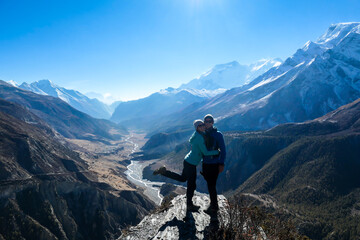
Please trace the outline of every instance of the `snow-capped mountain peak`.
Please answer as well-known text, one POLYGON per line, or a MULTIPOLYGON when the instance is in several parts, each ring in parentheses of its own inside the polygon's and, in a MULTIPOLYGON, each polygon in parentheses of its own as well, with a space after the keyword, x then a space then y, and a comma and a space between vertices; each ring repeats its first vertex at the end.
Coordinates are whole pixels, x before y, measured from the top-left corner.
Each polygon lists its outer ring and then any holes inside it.
POLYGON ((11 80, 9 81, 6 82, 10 84, 15 87, 16 87, 20 86, 13 80, 11 80))
POLYGON ((327 50, 332 49, 337 45, 344 39, 347 39, 348 35, 355 34, 360 34, 360 23, 340 23, 338 24, 334 24, 329 27, 326 33, 325 33, 315 42, 309 41, 300 49, 298 49, 296 53, 287 59, 284 63, 283 69, 288 69, 288 67, 295 67, 300 63, 304 62, 308 64, 311 61, 316 57, 324 54, 327 50))
POLYGON ((210 112, 219 118, 217 124, 221 129, 232 130, 256 130, 269 128, 281 123, 292 122, 301 122, 321 116, 343 105, 360 98, 360 23, 341 23, 330 26, 326 33, 321 36, 317 42, 308 41, 303 47, 299 49, 280 66, 272 68, 246 85, 232 89, 210 100, 199 109, 186 109, 188 116, 184 115, 184 118, 192 119, 197 116, 210 112))
POLYGON ((341 40, 349 34, 353 32, 358 33, 360 33, 360 23, 356 22, 352 22, 348 23, 344 23, 332 24, 329 28, 326 33, 321 36, 317 41, 317 43, 322 45, 322 46, 327 48, 331 48, 338 44, 341 40))
POLYGON ((200 90, 204 89, 206 90, 229 89, 241 86, 249 82, 258 76, 262 74, 271 68, 279 66, 283 62, 279 59, 263 59, 255 63, 249 65, 245 65, 239 64, 236 60, 228 63, 215 65, 215 66, 200 76, 187 83, 180 86, 181 89, 196 89, 200 90))
POLYGON ((49 80, 45 79, 34 82, 30 84, 23 82, 19 87, 26 90, 31 91, 35 93, 43 95, 47 95, 59 98, 75 108, 92 116, 96 118, 110 118, 110 110, 108 106, 101 102, 96 99, 90 99, 84 95, 77 91, 64 88, 57 85, 49 80))

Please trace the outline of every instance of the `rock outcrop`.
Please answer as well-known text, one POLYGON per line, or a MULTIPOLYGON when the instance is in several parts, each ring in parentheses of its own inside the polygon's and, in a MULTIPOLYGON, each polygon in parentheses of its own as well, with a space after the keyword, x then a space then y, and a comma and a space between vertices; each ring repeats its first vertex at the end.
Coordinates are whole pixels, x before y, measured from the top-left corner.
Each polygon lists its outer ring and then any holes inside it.
POLYGON ((197 194, 193 199, 194 204, 200 206, 199 212, 186 212, 186 199, 185 195, 180 195, 174 198, 167 207, 162 207, 155 212, 147 216, 136 226, 130 228, 126 231, 123 231, 123 233, 119 240, 155 239, 206 239, 207 233, 208 235, 211 229, 219 225, 219 219, 225 216, 226 212, 225 205, 226 207, 226 198, 221 195, 218 196, 219 200, 219 213, 211 216, 204 212, 209 205, 210 201, 207 195, 197 194))

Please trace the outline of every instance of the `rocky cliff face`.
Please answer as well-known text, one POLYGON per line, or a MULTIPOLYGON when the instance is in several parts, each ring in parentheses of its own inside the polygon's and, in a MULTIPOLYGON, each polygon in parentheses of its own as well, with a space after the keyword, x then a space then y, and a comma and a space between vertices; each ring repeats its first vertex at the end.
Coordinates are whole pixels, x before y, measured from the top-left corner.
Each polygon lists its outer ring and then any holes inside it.
POLYGON ((20 238, 29 239, 114 239, 120 235, 120 230, 129 224, 137 224, 153 206, 150 202, 146 200, 139 194, 135 192, 125 191, 114 194, 103 186, 98 186, 94 183, 86 183, 79 181, 65 181, 53 180, 51 181, 39 181, 23 184, 13 184, 4 186, 0 186, 1 193, 0 200, 0 238, 9 239, 20 238))
POLYGON ((208 240, 233 239, 306 239, 299 235, 294 227, 290 224, 273 215, 269 214, 261 208, 252 206, 253 203, 261 201, 271 203, 271 199, 255 196, 257 195, 249 195, 227 200, 222 195, 218 195, 220 209, 217 213, 205 214, 205 210, 209 204, 209 200, 207 196, 200 194, 196 194, 192 201, 201 208, 196 212, 187 212, 185 195, 181 195, 176 197, 170 202, 151 214, 145 217, 137 226, 124 230, 119 240, 161 239, 163 240, 174 239, 193 239, 197 240, 204 239, 208 240))

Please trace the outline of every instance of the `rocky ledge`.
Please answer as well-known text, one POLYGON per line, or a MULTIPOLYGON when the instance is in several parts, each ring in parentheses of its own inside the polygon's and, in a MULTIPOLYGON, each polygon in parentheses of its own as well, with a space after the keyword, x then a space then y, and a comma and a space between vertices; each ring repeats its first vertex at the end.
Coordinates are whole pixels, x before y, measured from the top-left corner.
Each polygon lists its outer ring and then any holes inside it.
POLYGON ((196 212, 186 212, 186 199, 185 195, 180 195, 176 197, 167 204, 163 205, 157 210, 143 219, 139 224, 124 231, 119 240, 167 239, 206 239, 212 228, 219 226, 219 221, 226 213, 226 199, 223 195, 218 196, 219 200, 219 213, 211 216, 204 212, 210 204, 210 201, 207 195, 197 194, 193 199, 194 204, 200 206, 200 209, 196 212))

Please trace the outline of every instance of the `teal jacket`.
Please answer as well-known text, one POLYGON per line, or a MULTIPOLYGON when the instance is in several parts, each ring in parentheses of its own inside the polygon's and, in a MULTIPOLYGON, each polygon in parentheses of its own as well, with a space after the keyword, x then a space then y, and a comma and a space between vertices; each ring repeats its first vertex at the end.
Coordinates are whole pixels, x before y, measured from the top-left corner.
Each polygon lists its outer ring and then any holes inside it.
POLYGON ((198 165, 201 160, 203 156, 217 155, 219 154, 219 150, 214 150, 208 151, 205 144, 204 137, 198 132, 196 130, 190 138, 189 141, 191 145, 191 150, 185 157, 185 161, 193 165, 198 165))

